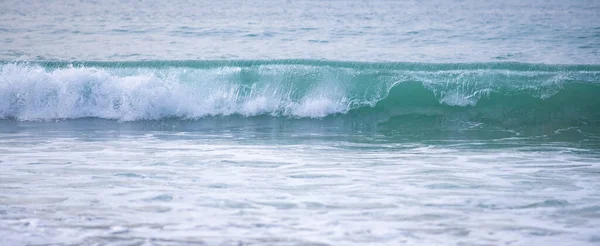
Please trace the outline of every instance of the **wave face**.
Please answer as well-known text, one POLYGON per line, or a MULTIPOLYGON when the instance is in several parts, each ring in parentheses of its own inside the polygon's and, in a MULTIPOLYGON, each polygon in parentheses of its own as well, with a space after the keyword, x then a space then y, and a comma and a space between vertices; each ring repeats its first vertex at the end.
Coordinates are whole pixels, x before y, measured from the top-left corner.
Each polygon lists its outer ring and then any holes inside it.
POLYGON ((122 121, 157 120, 169 118, 196 119, 205 117, 238 115, 247 117, 262 115, 293 118, 324 118, 345 115, 357 118, 369 118, 374 115, 389 117, 404 115, 459 117, 472 121, 495 121, 524 123, 546 121, 583 122, 587 124, 600 122, 600 65, 552 65, 509 63, 445 64, 402 63, 373 63, 297 60, 274 60, 270 61, 184 61, 68 63, 64 62, 24 63, 1 63, 0 68, 0 119, 43 120, 89 118, 112 119, 122 121))

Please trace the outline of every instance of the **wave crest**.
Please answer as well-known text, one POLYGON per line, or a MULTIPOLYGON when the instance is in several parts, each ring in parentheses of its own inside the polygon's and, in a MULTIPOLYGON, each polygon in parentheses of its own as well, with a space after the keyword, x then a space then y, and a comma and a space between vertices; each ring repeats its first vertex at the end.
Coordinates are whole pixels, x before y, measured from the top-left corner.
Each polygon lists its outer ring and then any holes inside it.
MULTIPOLYGON (((420 110, 449 112, 458 108, 465 109, 507 110, 506 106, 494 109, 480 105, 482 100, 494 100, 499 105, 509 105, 517 94, 523 103, 543 104, 557 94, 572 84, 588 87, 584 90, 597 90, 600 79, 600 68, 591 66, 557 67, 521 64, 480 64, 476 65, 422 64, 369 64, 341 62, 276 61, 270 62, 235 62, 225 63, 221 61, 214 63, 174 63, 170 66, 162 62, 154 63, 114 63, 78 64, 56 63, 7 63, 0 65, 0 118, 13 118, 21 120, 40 120, 86 118, 90 117, 127 121, 172 118, 195 119, 210 116, 240 115, 245 116, 267 115, 278 116, 319 118, 340 114, 370 111, 377 112, 416 113, 420 110), (543 101, 527 101, 531 99, 538 99, 543 101)), ((596 105, 598 100, 593 97, 586 105, 596 105)), ((534 105, 519 104, 519 107, 536 107, 534 105)), ((578 95, 571 95, 575 100, 578 95)))

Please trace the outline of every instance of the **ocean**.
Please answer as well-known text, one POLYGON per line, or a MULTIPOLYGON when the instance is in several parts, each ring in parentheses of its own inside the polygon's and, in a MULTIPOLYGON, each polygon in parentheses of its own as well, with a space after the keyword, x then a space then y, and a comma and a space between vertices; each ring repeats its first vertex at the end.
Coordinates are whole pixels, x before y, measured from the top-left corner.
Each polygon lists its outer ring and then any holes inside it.
POLYGON ((456 0, 448 1, 305 1, 301 0, 229 1, 67 1, 0 1, 0 245, 600 245, 600 1, 519 0, 495 1, 456 0))

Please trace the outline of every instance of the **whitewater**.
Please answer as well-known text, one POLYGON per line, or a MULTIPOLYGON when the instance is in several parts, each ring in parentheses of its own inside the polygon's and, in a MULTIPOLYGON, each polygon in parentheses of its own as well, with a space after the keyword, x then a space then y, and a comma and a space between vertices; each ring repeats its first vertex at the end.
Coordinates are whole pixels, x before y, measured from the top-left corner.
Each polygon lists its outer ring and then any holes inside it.
POLYGON ((595 116, 595 108, 599 103, 593 94, 599 90, 600 66, 569 66, 508 63, 456 64, 368 63, 348 62, 328 62, 305 60, 276 60, 272 61, 185 61, 105 63, 7 63, 0 67, 0 94, 3 99, 0 117, 27 120, 71 119, 92 117, 125 121, 140 120, 158 120, 166 118, 197 119, 208 116, 228 116, 232 115, 253 116, 262 115, 319 118, 355 111, 362 108, 393 107, 396 113, 425 113, 435 111, 452 111, 451 106, 462 108, 475 108, 480 100, 495 100, 499 108, 490 110, 508 110, 504 106, 514 100, 521 100, 523 105, 506 105, 510 107, 523 107, 521 114, 536 114, 527 108, 556 104, 562 108, 574 104, 591 116, 595 116), (566 97, 566 101, 558 103, 556 97, 566 97))
POLYGON ((6 1, 0 2, 0 245, 521 245, 597 245, 600 240, 600 6, 597 1, 446 1, 440 2, 394 1, 169 1, 6 1))

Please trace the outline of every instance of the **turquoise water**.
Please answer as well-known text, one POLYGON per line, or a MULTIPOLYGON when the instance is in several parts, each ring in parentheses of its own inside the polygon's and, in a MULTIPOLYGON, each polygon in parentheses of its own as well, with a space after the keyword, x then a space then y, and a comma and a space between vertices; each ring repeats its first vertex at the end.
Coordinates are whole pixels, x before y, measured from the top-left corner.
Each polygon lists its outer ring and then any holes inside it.
POLYGON ((256 2, 130 1, 80 2, 62 1, 0 2, 0 168, 0 245, 539 245, 596 245, 600 240, 600 138, 600 4, 595 1, 505 1, 501 2, 457 1, 426 3, 407 1, 266 1, 256 2))

